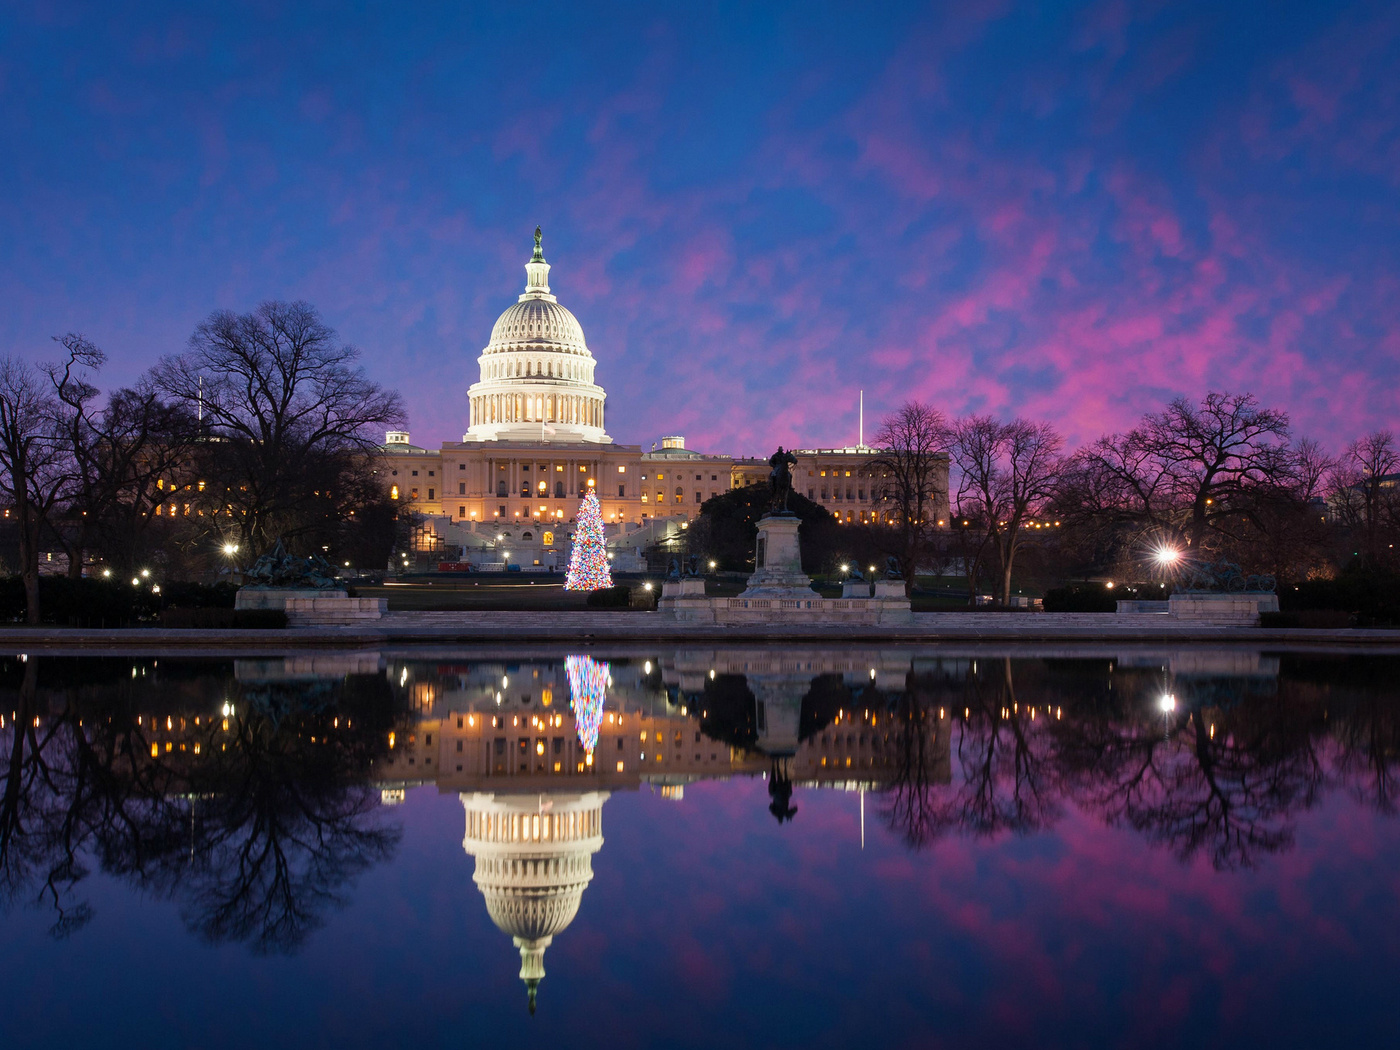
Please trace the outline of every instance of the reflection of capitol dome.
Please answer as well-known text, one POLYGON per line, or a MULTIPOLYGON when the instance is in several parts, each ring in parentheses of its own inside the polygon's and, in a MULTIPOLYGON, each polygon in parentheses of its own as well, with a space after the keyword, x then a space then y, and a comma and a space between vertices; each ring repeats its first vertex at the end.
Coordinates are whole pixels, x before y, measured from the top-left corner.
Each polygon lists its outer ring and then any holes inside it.
POLYGON ((527 268, 527 286, 519 300, 502 314, 493 327, 489 344, 479 358, 480 380, 469 389, 470 426, 463 440, 540 440, 543 435, 557 442, 611 442, 603 429, 605 392, 594 383, 595 361, 586 344, 583 331, 573 314, 551 294, 548 282, 549 265, 544 259, 537 229, 535 252, 527 268))
POLYGON ((521 956, 520 976, 528 988, 530 1012, 534 1013, 537 988, 544 975, 543 954, 555 935, 565 929, 577 914, 582 894, 592 878, 591 857, 601 846, 601 808, 608 795, 605 791, 572 795, 527 795, 461 794, 466 814, 465 852, 477 858, 473 878, 484 896, 489 916, 499 929, 511 936, 521 956))

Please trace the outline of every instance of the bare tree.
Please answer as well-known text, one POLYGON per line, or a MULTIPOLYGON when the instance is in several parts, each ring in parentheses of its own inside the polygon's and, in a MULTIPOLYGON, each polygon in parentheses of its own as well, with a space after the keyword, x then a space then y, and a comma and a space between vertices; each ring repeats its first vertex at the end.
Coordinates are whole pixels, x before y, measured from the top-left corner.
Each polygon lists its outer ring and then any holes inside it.
POLYGON ((898 531, 896 545, 907 592, 912 589, 916 572, 931 551, 931 535, 940 522, 939 515, 947 513, 949 447, 950 429, 942 413, 919 402, 911 401, 883 420, 876 441, 880 451, 871 461, 872 485, 891 523, 898 531))
POLYGON ((1253 395, 1210 392, 1197 406, 1179 397, 1162 412, 1146 416, 1138 427, 1124 434, 1105 437, 1078 453, 1074 471, 1086 511, 1200 548, 1212 539, 1238 540, 1257 520, 1256 511, 1260 494, 1279 492, 1296 484, 1296 455, 1288 446, 1289 422, 1285 412, 1260 407, 1253 395))
POLYGON ((1338 461, 1331 475, 1333 509, 1338 520, 1358 533, 1367 556, 1373 563, 1379 561, 1400 521, 1400 489, 1395 485, 1400 471, 1400 451, 1396 447, 1393 433, 1383 429, 1351 443, 1338 461))
POLYGON ((262 550, 279 534, 294 536, 308 529, 307 506, 339 490, 376 450, 380 428, 401 424, 404 416, 399 396, 370 381, 358 364, 359 350, 341 342, 308 303, 265 302, 250 315, 218 311, 196 329, 185 354, 163 360, 155 372, 162 389, 201 415, 217 445, 206 450, 221 475, 215 479, 213 510, 231 517, 248 551, 262 550))
POLYGON ((57 423, 59 404, 34 369, 28 363, 9 357, 0 359, 0 485, 14 515, 19 542, 19 572, 25 587, 27 620, 31 625, 40 622, 40 601, 38 571, 41 537, 72 478, 71 465, 57 423))
POLYGON ((1008 605, 1015 557, 1023 541, 1023 528, 1037 516, 1054 494, 1059 471, 1062 437, 1048 424, 1019 419, 1005 425, 989 416, 975 416, 958 422, 954 429, 952 453, 960 474, 958 505, 970 517, 974 514, 983 524, 992 547, 997 555, 1001 574, 1000 602, 1008 605))
POLYGON ((57 340, 69 352, 66 361, 42 366, 58 402, 57 431, 73 464, 72 483, 56 535, 69 557, 68 575, 80 579, 86 555, 99 542, 109 560, 126 569, 136 560, 139 535, 150 525, 159 498, 156 485, 188 462, 197 433, 192 414, 163 402, 148 375, 133 388, 116 390, 100 409, 91 376, 106 362, 105 353, 85 338, 71 333, 57 340))

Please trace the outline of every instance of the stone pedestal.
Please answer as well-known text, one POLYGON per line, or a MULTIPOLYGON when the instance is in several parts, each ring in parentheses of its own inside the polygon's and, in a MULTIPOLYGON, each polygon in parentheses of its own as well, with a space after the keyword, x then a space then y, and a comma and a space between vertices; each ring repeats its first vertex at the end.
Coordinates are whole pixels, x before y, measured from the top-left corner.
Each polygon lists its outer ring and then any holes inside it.
POLYGON ((1258 592, 1186 592, 1171 595, 1167 602, 1170 615, 1176 618, 1217 622, 1222 624, 1257 625, 1260 621, 1260 613, 1279 611, 1277 594, 1258 592))
POLYGON ((283 611, 287 614, 289 626, 318 626, 362 623, 380 619, 388 607, 384 599, 350 598, 345 590, 306 588, 265 588, 245 587, 236 592, 235 609, 273 609, 283 611))
POLYGON ((705 583, 703 579, 691 577, 664 582, 661 596, 657 603, 658 610, 679 621, 702 623, 715 623, 715 615, 712 603, 705 595, 705 583))
POLYGON ((758 534, 756 544, 755 571, 750 577, 746 589, 739 597, 749 599, 810 599, 816 597, 809 577, 802 571, 798 533, 800 521, 795 515, 772 515, 762 518, 757 524, 758 534))
POLYGON ((750 576, 745 591, 734 598, 705 597, 701 581, 674 581, 666 583, 657 609, 668 618, 686 622, 736 626, 805 624, 822 625, 904 625, 912 622, 912 610, 901 580, 877 581, 872 598, 869 583, 847 581, 842 598, 824 599, 812 588, 810 579, 801 569, 798 536, 799 519, 792 515, 772 515, 759 520, 754 573, 750 576))
POLYGON ((662 598, 704 596, 705 592, 705 583, 703 579, 698 577, 686 577, 679 580, 668 580, 663 583, 662 598))

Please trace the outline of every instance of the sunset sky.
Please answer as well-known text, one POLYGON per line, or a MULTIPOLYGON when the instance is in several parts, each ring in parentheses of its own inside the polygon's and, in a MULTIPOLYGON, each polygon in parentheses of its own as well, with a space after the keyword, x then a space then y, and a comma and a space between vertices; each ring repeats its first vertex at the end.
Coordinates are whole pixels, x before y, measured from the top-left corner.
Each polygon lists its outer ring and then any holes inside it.
POLYGON ((1339 2, 819 4, 788 4, 5 4, 0 13, 0 351, 39 361, 53 354, 52 336, 81 331, 111 355, 106 382, 127 382, 163 354, 176 352, 213 309, 249 310, 265 299, 307 299, 363 355, 373 377, 403 392, 417 444, 459 439, 466 426, 466 392, 495 318, 521 292, 535 224, 543 225, 553 290, 581 321, 608 395, 608 432, 643 447, 670 432, 707 451, 765 455, 775 443, 828 446, 855 442, 857 393, 865 389, 867 425, 911 396, 956 415, 973 411, 1051 419, 1074 443, 1125 425, 1174 396, 1249 389, 1331 447, 1396 420, 1400 382, 1400 4, 1339 2))

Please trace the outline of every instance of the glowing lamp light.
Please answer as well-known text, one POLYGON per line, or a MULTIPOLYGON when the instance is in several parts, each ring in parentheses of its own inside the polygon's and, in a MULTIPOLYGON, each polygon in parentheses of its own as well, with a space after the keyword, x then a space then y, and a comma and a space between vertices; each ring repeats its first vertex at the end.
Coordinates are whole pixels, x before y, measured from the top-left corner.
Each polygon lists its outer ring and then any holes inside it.
POLYGON ((227 542, 222 546, 223 553, 228 556, 231 556, 237 552, 239 548, 237 544, 231 542, 227 542))
POLYGON ((1164 713, 1170 713, 1175 710, 1176 704, 1176 697, 1172 694, 1164 694, 1159 701, 1159 708, 1164 713))

